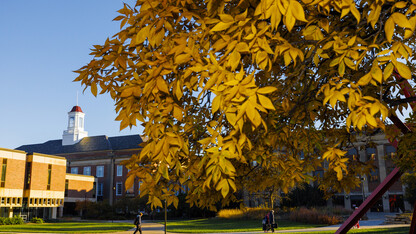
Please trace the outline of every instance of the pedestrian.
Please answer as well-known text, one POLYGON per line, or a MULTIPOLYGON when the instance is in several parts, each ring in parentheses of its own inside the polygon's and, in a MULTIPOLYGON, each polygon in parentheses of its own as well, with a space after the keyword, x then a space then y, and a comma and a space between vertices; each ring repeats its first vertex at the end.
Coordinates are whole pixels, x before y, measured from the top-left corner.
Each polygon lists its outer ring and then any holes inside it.
POLYGON ((274 214, 274 210, 271 210, 269 213, 269 221, 270 227, 272 231, 273 232, 274 232, 274 228, 277 228, 277 223, 275 221, 274 214))
POLYGON ((268 221, 268 216, 267 215, 263 218, 262 223, 264 232, 267 232, 267 227, 268 223, 267 225, 268 221))
POLYGON ((142 234, 141 223, 142 223, 141 216, 144 214, 140 212, 139 213, 136 217, 134 221, 134 225, 136 225, 136 229, 134 233, 132 234, 136 234, 138 230, 140 234, 142 234))

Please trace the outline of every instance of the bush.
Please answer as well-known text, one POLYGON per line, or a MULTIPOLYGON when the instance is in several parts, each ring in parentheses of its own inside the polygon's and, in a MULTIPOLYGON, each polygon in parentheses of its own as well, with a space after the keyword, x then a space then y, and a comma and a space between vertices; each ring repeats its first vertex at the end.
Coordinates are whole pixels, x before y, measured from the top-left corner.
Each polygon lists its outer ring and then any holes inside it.
POLYGON ((218 212, 217 216, 221 218, 238 219, 252 219, 256 220, 263 219, 266 214, 271 210, 267 208, 244 208, 242 209, 224 209, 218 212))
POLYGON ((11 218, 7 217, 8 218, 4 217, 0 217, 0 225, 12 225, 23 224, 24 222, 22 217, 18 216, 15 216, 11 218))
POLYGON ((316 185, 312 185, 305 183, 298 187, 297 187, 291 191, 283 197, 280 205, 283 207, 307 207, 326 206, 326 201, 324 198, 324 192, 316 185))
POLYGON ((14 225, 23 224, 24 222, 22 217, 18 216, 15 215, 12 219, 11 217, 11 224, 14 225))
POLYGON ((36 223, 40 224, 44 223, 43 219, 41 218, 35 217, 34 216, 31 220, 32 223, 36 223))
POLYGON ((293 221, 312 224, 322 224, 333 225, 337 224, 341 222, 341 218, 337 216, 328 214, 322 213, 313 208, 309 209, 303 207, 298 209, 291 212, 289 216, 289 220, 293 221))

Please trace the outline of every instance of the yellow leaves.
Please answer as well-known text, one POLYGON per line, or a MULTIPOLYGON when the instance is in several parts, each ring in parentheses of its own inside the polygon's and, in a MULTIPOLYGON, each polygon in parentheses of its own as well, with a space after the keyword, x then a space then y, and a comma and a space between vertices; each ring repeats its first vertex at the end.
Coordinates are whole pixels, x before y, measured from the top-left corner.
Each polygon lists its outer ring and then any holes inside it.
POLYGON ((407 79, 411 79, 412 75, 411 71, 410 71, 409 67, 404 64, 400 62, 397 62, 395 65, 396 68, 398 72, 403 78, 407 79))
POLYGON ((329 100, 330 105, 333 107, 331 108, 335 108, 337 101, 346 102, 345 96, 344 95, 348 93, 349 90, 347 89, 342 89, 341 91, 337 91, 334 86, 333 88, 329 88, 329 86, 325 86, 327 87, 323 87, 324 91, 325 98, 324 99, 323 104, 326 104, 329 100))
POLYGON ((169 93, 169 89, 165 81, 162 77, 158 77, 156 81, 157 87, 159 90, 165 93, 169 93))
MULTIPOLYGON (((350 0, 328 1, 298 0, 259 0, 252 9, 254 1, 163 1, 139 1, 134 11, 123 10, 127 15, 116 18, 124 23, 123 30, 100 46, 94 46, 92 53, 95 59, 78 72, 77 80, 88 86, 93 94, 108 92, 115 100, 121 129, 142 122, 148 140, 139 158, 131 160, 138 165, 131 170, 147 179, 145 190, 150 194, 150 202, 158 205, 174 191, 167 180, 186 182, 191 190, 188 195, 193 203, 202 197, 209 197, 199 204, 216 203, 219 198, 226 201, 241 183, 241 175, 253 161, 259 161, 267 169, 276 169, 287 182, 270 182, 284 190, 305 180, 302 162, 296 162, 295 156, 269 155, 268 151, 277 151, 281 149, 308 150, 307 144, 325 149, 330 142, 315 140, 335 130, 326 124, 318 134, 309 123, 319 120, 328 123, 339 115, 347 119, 336 129, 344 127, 362 132, 375 127, 382 127, 389 110, 379 99, 380 95, 398 85, 395 79, 387 80, 395 70, 404 78, 411 78, 413 68, 409 62, 412 58, 414 30, 416 23, 415 8, 410 2, 374 1, 360 3, 350 0), (311 136, 301 133, 306 129, 311 132, 311 136), (312 97, 319 89, 322 96, 312 97), (389 17, 386 22, 379 21, 384 17, 389 17)), ((343 165, 349 161, 335 149, 324 157, 331 162, 331 170, 341 181, 347 173, 343 165)), ((314 165, 323 160, 315 155, 311 155, 314 165)), ((392 101, 397 91, 391 90, 392 101)), ((127 186, 135 177, 128 177, 127 186)), ((261 187, 265 182, 257 180, 261 187)))
POLYGON ((268 94, 276 91, 277 89, 276 87, 268 86, 260 88, 257 91, 258 94, 268 94))
POLYGON ((180 54, 175 57, 175 63, 178 64, 182 64, 188 62, 190 60, 191 56, 192 55, 188 54, 184 53, 186 54, 180 54))
POLYGON ((231 68, 231 71, 233 71, 237 68, 240 63, 241 56, 240 53, 235 50, 231 53, 229 60, 228 61, 228 66, 232 67, 231 68))
POLYGON ((267 109, 274 110, 275 110, 273 103, 270 100, 270 99, 262 95, 258 94, 257 96, 261 105, 265 108, 267 109))
POLYGON ((344 170, 346 174, 347 172, 347 168, 346 163, 348 162, 348 158, 343 158, 347 151, 343 151, 335 147, 338 147, 336 146, 334 147, 328 147, 327 151, 323 154, 323 159, 328 161, 329 163, 329 169, 330 169, 334 170, 337 174, 337 178, 339 181, 342 180, 343 176, 343 172, 344 170))
POLYGON ((408 29, 414 30, 414 28, 406 16, 400 13, 396 12, 397 13, 393 13, 386 22, 385 25, 384 29, 385 31, 387 41, 391 43, 395 28, 395 24, 396 24, 400 27, 408 29))
POLYGON ((412 28, 412 26, 406 16, 400 13, 396 12, 391 15, 391 17, 398 26, 404 28, 412 28))
POLYGON ((222 31, 229 28, 234 22, 220 22, 214 26, 210 31, 211 32, 215 32, 222 31))
POLYGON ((385 28, 384 28, 387 40, 389 41, 387 42, 391 42, 392 40, 392 39, 394 32, 394 21, 392 17, 390 17, 385 23, 385 28))
MULTIPOLYGON (((289 0, 289 7, 288 11, 291 11, 292 15, 298 20, 300 21, 307 22, 306 18, 305 20, 304 10, 302 6, 298 1, 294 0, 289 0)), ((290 29, 289 31, 291 31, 290 29)))

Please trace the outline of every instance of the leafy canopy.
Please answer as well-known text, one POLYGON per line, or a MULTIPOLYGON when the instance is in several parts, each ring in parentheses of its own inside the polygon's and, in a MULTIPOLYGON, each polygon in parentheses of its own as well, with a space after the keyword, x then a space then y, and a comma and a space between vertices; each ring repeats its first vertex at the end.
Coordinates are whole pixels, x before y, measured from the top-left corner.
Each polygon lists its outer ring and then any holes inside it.
POLYGON ((88 64, 77 71, 79 81, 95 95, 109 93, 115 102, 121 129, 140 123, 144 126, 145 143, 140 154, 132 157, 126 164, 131 170, 125 186, 131 186, 136 176, 143 181, 140 189, 142 195, 149 194, 149 201, 155 207, 162 206, 161 199, 177 206, 178 200, 173 194, 186 188, 188 202, 213 209, 215 204, 237 200, 235 192, 243 189, 253 192, 269 189, 287 191, 302 182, 320 179, 321 187, 328 194, 359 185, 357 174, 369 173, 371 161, 365 162, 349 157, 343 149, 354 146, 354 139, 361 133, 369 134, 378 129, 385 129, 386 117, 407 106, 408 99, 402 100, 398 90, 403 79, 411 79, 414 68, 412 63, 415 46, 416 1, 367 0, 138 0, 135 6, 124 5, 115 20, 120 22, 120 31, 102 45, 95 45, 91 53, 94 57, 88 64), (311 172, 325 164, 323 177, 312 177, 311 172))

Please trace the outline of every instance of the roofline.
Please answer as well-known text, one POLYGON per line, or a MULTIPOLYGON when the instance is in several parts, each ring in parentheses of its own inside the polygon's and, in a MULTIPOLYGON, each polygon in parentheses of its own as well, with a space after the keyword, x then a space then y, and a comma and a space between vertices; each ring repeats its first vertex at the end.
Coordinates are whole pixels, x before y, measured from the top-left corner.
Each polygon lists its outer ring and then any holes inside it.
POLYGON ((39 153, 33 152, 34 153, 29 153, 26 155, 30 156, 28 155, 37 156, 41 156, 46 157, 59 159, 64 160, 66 160, 66 158, 64 157, 53 155, 39 153))
POLYGON ((13 149, 3 148, 0 147, 0 150, 5 151, 13 152, 18 153, 28 154, 27 153, 26 151, 18 150, 13 149))
POLYGON ((88 154, 95 153, 112 152, 129 151, 133 151, 142 150, 142 147, 138 148, 128 149, 120 149, 116 150, 112 149, 107 150, 93 151, 82 151, 67 153, 63 153, 55 154, 61 156, 66 156, 78 154, 88 154))

